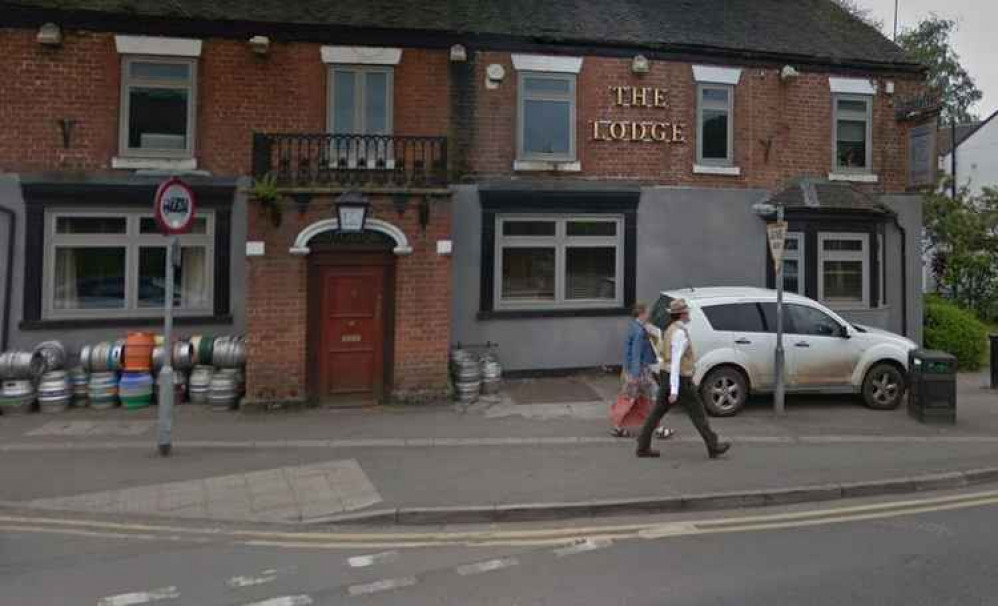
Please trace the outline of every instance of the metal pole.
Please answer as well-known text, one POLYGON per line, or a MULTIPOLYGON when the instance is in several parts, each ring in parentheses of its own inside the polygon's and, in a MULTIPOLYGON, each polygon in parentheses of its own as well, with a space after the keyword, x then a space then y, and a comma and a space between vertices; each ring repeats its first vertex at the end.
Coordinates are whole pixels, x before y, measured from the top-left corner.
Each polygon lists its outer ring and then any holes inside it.
POLYGON ((172 444, 172 421, 174 398, 174 392, 172 360, 173 347, 172 336, 174 285, 174 249, 177 244, 176 236, 169 236, 166 255, 165 282, 164 361, 158 377, 159 390, 158 413, 158 447, 160 455, 165 457, 170 455, 172 444))
POLYGON ((958 187, 957 186, 957 118, 955 114, 951 117, 951 193, 952 199, 956 200, 958 187))
POLYGON ((898 12, 899 0, 895 0, 894 21, 894 30, 893 41, 897 42, 898 28, 898 12))
MULTIPOLYGON (((783 326, 783 298, 784 290, 783 265, 782 260, 776 267, 777 302, 776 319, 776 338, 775 361, 774 367, 775 373, 774 411, 777 416, 785 416, 785 392, 784 369, 783 326)), ((784 210, 782 206, 777 206, 777 221, 781 224, 784 220, 784 210)))

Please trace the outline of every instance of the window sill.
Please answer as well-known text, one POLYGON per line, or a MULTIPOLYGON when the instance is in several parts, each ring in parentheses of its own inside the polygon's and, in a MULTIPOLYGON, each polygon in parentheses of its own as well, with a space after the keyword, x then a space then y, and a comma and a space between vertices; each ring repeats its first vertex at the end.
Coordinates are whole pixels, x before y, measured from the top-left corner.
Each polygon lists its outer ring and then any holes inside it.
POLYGON ((631 310, 625 307, 616 307, 612 308, 575 309, 517 310, 505 310, 483 311, 478 312, 477 319, 482 320, 528 319, 551 318, 609 317, 629 316, 631 310))
POLYGON ((112 169, 125 170, 152 170, 173 171, 177 170, 188 171, 197 170, 197 160, 194 158, 151 158, 129 157, 113 157, 111 163, 112 169))
POLYGON ((533 160, 516 160, 513 167, 514 171, 531 172, 581 172, 581 162, 577 161, 555 161, 533 160))
POLYGON ((740 167, 734 166, 713 166, 696 164, 693 168, 693 173, 696 174, 710 175, 731 176, 740 176, 741 172, 740 167))
MULTIPOLYGON (((127 318, 125 317, 111 318, 60 319, 26 320, 21 322, 19 328, 26 331, 43 330, 64 330, 98 328, 117 328, 137 326, 152 326, 161 325, 164 320, 161 316, 127 318)), ((179 326, 228 325, 234 323, 231 314, 222 316, 182 316, 174 318, 174 324, 179 326)))
POLYGON ((861 174, 839 173, 829 173, 828 176, 829 181, 849 182, 860 183, 879 183, 879 177, 875 174, 861 174))

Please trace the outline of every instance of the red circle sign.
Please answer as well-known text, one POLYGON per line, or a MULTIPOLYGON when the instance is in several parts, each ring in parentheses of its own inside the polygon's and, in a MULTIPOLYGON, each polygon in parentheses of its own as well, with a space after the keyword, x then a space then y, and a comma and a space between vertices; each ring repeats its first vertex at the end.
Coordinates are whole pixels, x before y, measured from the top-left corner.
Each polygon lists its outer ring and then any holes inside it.
POLYGON ((179 178, 174 177, 162 183, 157 190, 154 205, 154 216, 160 228, 164 235, 175 235, 185 233, 191 228, 196 212, 196 200, 193 190, 179 178))

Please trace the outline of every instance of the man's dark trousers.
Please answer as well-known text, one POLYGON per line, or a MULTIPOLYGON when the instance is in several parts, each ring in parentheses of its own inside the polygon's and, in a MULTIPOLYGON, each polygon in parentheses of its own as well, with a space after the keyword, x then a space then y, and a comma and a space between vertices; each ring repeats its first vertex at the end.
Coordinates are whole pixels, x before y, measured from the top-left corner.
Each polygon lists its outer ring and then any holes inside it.
MULTIPOLYGON (((709 450, 716 448, 718 441, 718 436, 711 428, 707 419, 705 408, 691 379, 687 377, 681 377, 677 404, 681 404, 685 407, 690 418, 709 450)), ((660 377, 658 393, 655 407, 643 425, 639 435, 637 448, 639 452, 649 450, 653 433, 655 429, 670 407, 668 400, 670 390, 669 385, 669 375, 662 373, 660 377)))

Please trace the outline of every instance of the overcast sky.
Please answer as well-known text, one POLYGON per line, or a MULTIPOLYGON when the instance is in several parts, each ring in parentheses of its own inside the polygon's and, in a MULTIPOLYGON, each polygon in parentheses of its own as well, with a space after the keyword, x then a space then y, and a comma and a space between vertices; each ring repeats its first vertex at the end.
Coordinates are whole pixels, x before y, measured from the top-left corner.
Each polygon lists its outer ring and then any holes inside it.
MULTIPOLYGON (((963 65, 975 80, 984 97, 973 110, 984 119, 998 108, 998 45, 996 41, 996 24, 998 20, 998 3, 994 0, 899 0, 899 30, 914 26, 918 21, 932 13, 957 21, 958 29, 954 36, 954 45, 963 65)), ((877 17, 883 21, 885 33, 890 37, 893 33, 894 13, 894 0, 858 0, 859 3, 872 9, 877 17)))

